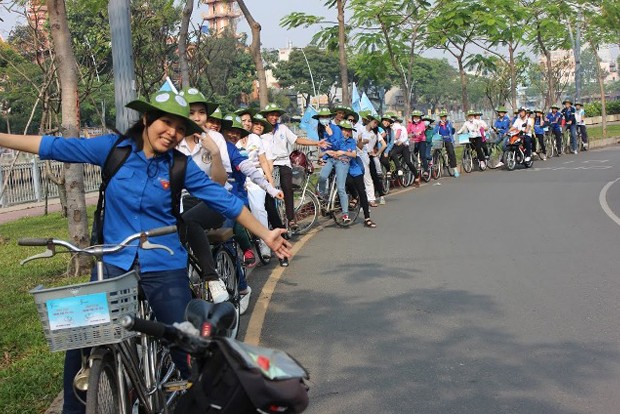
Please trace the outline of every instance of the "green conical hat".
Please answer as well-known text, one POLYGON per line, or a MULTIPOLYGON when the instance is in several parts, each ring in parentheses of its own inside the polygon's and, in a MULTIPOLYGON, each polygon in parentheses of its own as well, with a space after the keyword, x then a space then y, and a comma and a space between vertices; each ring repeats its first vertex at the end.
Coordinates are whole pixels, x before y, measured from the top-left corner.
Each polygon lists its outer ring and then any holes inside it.
POLYGON ((411 117, 417 116, 421 118, 423 116, 422 112, 418 110, 414 110, 413 112, 412 110, 411 117))
POLYGON ((179 94, 184 97, 189 104, 197 103, 201 103, 205 105, 207 111, 207 115, 209 115, 219 107, 216 103, 208 102, 206 98, 203 93, 196 88, 192 87, 188 87, 183 89, 179 94))
POLYGON ((579 102, 577 102, 573 105, 578 106, 583 106, 583 103, 579 102))
POLYGON ((568 98, 566 98, 562 103, 563 105, 567 103, 567 102, 571 104, 571 105, 573 104, 572 99, 568 98))
POLYGON ((252 121, 254 123, 259 123, 263 125, 264 129, 263 133, 268 133, 272 131, 273 130, 273 126, 266 120, 262 114, 258 113, 253 116, 252 121))
POLYGON ((475 116, 477 113, 475 110, 471 110, 471 109, 467 111, 466 115, 467 117, 471 116, 475 116))
POLYGON ((554 104, 549 107, 552 109, 558 109, 559 111, 560 107, 560 106, 556 104, 554 104))
POLYGON ((536 108, 535 108, 533 112, 536 113, 544 113, 544 111, 540 110, 542 109, 536 108))
POLYGON ((223 121, 229 121, 230 125, 223 126, 223 130, 236 130, 240 132, 242 138, 250 134, 250 132, 244 129, 239 116, 233 113, 232 114, 228 114, 224 117, 223 121))
POLYGON ((446 117, 448 116, 448 112, 444 110, 442 110, 441 112, 440 110, 439 116, 440 118, 445 116, 446 117))
POLYGON ((496 109, 497 114, 498 113, 508 113, 507 109, 503 106, 501 106, 496 109))
POLYGON ((371 113, 371 111, 362 111, 361 110, 360 115, 363 119, 371 120, 375 120, 379 122, 380 120, 371 113))
POLYGON ((215 119, 220 121, 222 125, 222 128, 226 127, 230 127, 233 123, 229 120, 224 119, 224 117, 220 107, 217 107, 215 111, 211 114, 210 114, 208 118, 211 119, 215 119))
POLYGON ((188 136, 195 133, 200 134, 204 131, 198 125, 189 118, 189 104, 185 98, 172 92, 159 92, 151 96, 151 100, 142 99, 138 99, 130 102, 125 105, 128 108, 133 109, 141 113, 155 111, 159 111, 182 118, 186 128, 186 133, 188 136))
POLYGON ((312 116, 313 119, 317 119, 321 117, 330 117, 330 119, 333 115, 332 111, 329 108, 325 107, 321 107, 316 114, 312 116))
POLYGON ((435 121, 435 119, 429 116, 425 116, 421 119, 424 121, 429 121, 430 123, 434 123, 435 121))
POLYGON ((233 112, 240 117, 245 114, 249 114, 252 117, 258 112, 254 109, 247 107, 245 108, 240 108, 233 112))
POLYGON ((341 129, 346 129, 354 131, 356 131, 356 130, 351 122, 347 120, 343 120, 339 122, 338 125, 341 129))
POLYGON ((274 103, 270 103, 266 105, 264 109, 259 112, 264 116, 265 116, 270 113, 275 112, 279 114, 280 116, 286 112, 276 104, 274 103))
POLYGON ((381 116, 381 120, 384 120, 393 121, 392 117, 394 114, 390 112, 386 112, 381 116))

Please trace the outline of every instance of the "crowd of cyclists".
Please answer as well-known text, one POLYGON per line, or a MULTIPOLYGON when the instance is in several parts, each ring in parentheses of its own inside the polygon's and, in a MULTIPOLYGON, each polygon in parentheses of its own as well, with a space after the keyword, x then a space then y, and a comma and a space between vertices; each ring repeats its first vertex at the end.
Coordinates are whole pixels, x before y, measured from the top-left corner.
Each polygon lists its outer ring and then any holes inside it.
MULTIPOLYGON (((485 168, 488 156, 487 143, 492 136, 505 147, 512 135, 519 134, 524 137, 526 158, 537 152, 542 161, 547 157, 544 135, 548 130, 555 136, 559 157, 563 127, 570 132, 572 152, 576 153, 578 130, 587 150, 583 105, 566 100, 563 109, 553 104, 548 112, 519 108, 511 120, 505 107, 496 108, 497 117, 490 127, 477 111, 468 111, 466 120, 458 130, 446 111, 438 112, 438 120, 415 109, 409 119, 392 112, 377 116, 369 111, 354 112, 350 107, 320 108, 314 118, 318 120, 318 141, 297 135, 280 120, 286 111, 272 103, 258 111, 242 108, 230 114, 223 114, 217 104, 209 102, 197 88, 185 88, 181 93, 159 92, 149 99, 130 102, 127 106, 141 113, 143 117, 122 136, 128 138, 120 144, 132 147, 131 155, 111 180, 107 191, 103 231, 106 242, 116 243, 128 234, 146 228, 177 224, 183 227, 179 235, 168 235, 162 243, 180 253, 172 260, 129 249, 122 254, 105 257, 106 275, 115 275, 139 266, 143 285, 153 284, 151 290, 161 292, 148 298, 159 320, 168 323, 182 321, 184 305, 189 301, 186 266, 187 256, 182 243, 197 257, 214 302, 227 301, 227 287, 218 276, 205 230, 226 226, 233 227, 235 238, 243 252, 243 265, 249 268, 257 264, 256 253, 266 260, 275 253, 283 267, 288 266, 291 246, 286 229, 295 229, 292 152, 296 146, 314 146, 320 149, 318 162, 323 165, 318 180, 318 197, 326 197, 326 183, 334 173, 343 222, 350 223, 349 208, 358 202, 364 213, 363 226, 376 229, 377 225, 371 218, 371 209, 386 203, 385 175, 404 176, 406 167, 413 175, 415 187, 430 174, 432 162, 431 150, 438 141, 446 151, 451 175, 459 177, 455 151, 456 137, 465 133, 476 152, 481 170, 485 168), (170 201, 171 165, 175 149, 188 157, 180 223, 170 201), (261 239, 255 253, 247 231, 261 239), (284 202, 284 216, 278 211, 276 199, 284 202)), ((41 158, 103 165, 111 148, 119 142, 118 133, 87 139, 62 139, 50 136, 23 136, 0 134, 0 146, 41 154, 41 158)), ((82 407, 76 402, 71 384, 80 360, 79 353, 68 352, 65 367, 65 412, 82 412, 82 407)), ((239 283, 241 313, 246 312, 252 290, 242 274, 239 283)), ((183 371, 183 361, 176 361, 183 371)))

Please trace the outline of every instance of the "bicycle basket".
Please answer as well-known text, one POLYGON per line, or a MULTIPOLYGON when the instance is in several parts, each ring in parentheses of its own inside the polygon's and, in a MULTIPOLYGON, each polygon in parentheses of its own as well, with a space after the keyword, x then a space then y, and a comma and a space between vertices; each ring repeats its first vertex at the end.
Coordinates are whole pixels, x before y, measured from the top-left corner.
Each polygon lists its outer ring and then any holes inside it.
POLYGON ((120 342, 137 334, 121 327, 118 321, 123 314, 136 314, 138 306, 138 277, 134 270, 123 275, 101 281, 90 282, 55 288, 44 289, 41 285, 30 291, 34 298, 38 313, 42 323, 45 337, 52 352, 76 349, 120 342))
POLYGON ((443 147, 443 138, 440 134, 436 134, 432 136, 431 146, 432 150, 441 150, 443 147))
POLYGON ((465 133, 457 135, 457 140, 459 144, 466 144, 470 143, 470 137, 469 133, 465 133))
POLYGON ((304 167, 300 166, 292 166, 292 182, 293 186, 299 187, 303 186, 306 179, 306 171, 304 167))

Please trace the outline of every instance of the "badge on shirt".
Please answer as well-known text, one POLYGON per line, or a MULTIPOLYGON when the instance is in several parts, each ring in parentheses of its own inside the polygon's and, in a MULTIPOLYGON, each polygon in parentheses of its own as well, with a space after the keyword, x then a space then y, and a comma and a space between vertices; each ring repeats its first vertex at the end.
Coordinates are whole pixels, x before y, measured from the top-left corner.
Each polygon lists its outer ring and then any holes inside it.
POLYGON ((169 190, 170 188, 170 184, 169 180, 163 179, 164 178, 159 178, 160 183, 163 189, 165 190, 169 190))

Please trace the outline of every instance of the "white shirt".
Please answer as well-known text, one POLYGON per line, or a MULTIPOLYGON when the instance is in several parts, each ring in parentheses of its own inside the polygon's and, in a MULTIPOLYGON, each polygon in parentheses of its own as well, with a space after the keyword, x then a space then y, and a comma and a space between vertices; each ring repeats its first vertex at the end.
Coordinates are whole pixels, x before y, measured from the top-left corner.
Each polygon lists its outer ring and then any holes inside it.
POLYGON ((582 109, 576 110, 575 113, 575 117, 577 125, 585 125, 585 120, 584 122, 585 115, 585 111, 582 107, 582 109))
POLYGON ((480 138, 481 136, 480 129, 481 125, 474 119, 472 120, 467 120, 460 129, 457 134, 460 134, 466 131, 467 132, 469 133, 470 138, 480 138))
POLYGON ((363 140, 368 140, 368 143, 364 144, 363 151, 367 153, 372 153, 375 146, 377 142, 377 134, 372 130, 368 130, 367 126, 363 126, 358 134, 358 139, 360 138, 363 140))
POLYGON ((291 152, 291 148, 296 142, 298 137, 284 124, 278 124, 278 127, 277 131, 262 135, 264 141, 265 147, 270 159, 272 159, 274 165, 281 165, 291 167, 289 156, 291 152))
POLYGON ((408 132, 406 127, 400 123, 398 122, 394 122, 392 128, 394 132, 395 141, 393 142, 396 144, 403 143, 407 145, 408 145, 409 141, 408 132), (399 130, 401 131, 400 136, 396 139, 397 131, 399 130))
POLYGON ((265 149, 263 143, 261 139, 258 135, 251 133, 253 134, 248 135, 245 145, 242 145, 241 140, 236 143, 237 148, 244 148, 247 154, 246 154, 248 158, 253 164, 256 168, 260 168, 259 156, 265 153, 265 149))
POLYGON ((521 132, 526 132, 527 130, 526 135, 531 136, 534 124, 534 119, 529 117, 524 119, 519 117, 515 120, 515 121, 512 126, 512 128, 521 132))
MULTIPOLYGON (((211 176, 211 168, 212 162, 205 149, 199 141, 191 151, 186 139, 194 139, 193 135, 192 137, 186 137, 178 144, 177 149, 184 154, 191 157, 199 168, 209 176, 211 176)), ((227 172, 232 172, 232 170, 225 139, 219 132, 209 130, 208 133, 219 149, 222 163, 227 172)))

